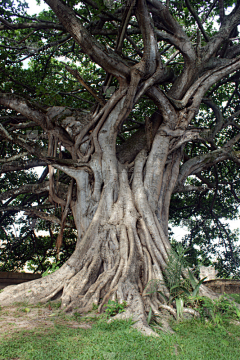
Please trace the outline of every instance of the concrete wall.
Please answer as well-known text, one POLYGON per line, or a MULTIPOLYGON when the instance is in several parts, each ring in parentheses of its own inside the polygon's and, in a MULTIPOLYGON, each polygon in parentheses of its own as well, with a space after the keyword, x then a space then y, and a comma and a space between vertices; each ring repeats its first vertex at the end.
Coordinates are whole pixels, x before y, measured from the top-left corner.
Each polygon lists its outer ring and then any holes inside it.
POLYGON ((230 294, 240 294, 240 280, 236 280, 220 279, 214 279, 216 280, 205 281, 203 284, 205 285, 215 292, 223 294, 223 293, 230 294))
POLYGON ((40 274, 24 273, 5 272, 0 272, 0 289, 10 285, 14 285, 25 282, 33 280, 38 278, 42 278, 40 274))

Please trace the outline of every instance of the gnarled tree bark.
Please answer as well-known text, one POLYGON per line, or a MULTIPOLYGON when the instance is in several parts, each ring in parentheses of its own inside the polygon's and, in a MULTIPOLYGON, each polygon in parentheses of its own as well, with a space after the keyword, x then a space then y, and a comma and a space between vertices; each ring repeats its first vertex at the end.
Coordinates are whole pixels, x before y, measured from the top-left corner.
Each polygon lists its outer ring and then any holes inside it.
MULTIPOLYGON (((128 306, 122 317, 132 316, 138 327, 148 333, 152 333, 145 319, 150 307, 157 310, 163 298, 156 294, 150 299, 142 294, 150 280, 162 280, 162 291, 168 297, 168 290, 164 283, 163 273, 167 263, 171 247, 168 237, 168 224, 171 195, 177 191, 184 191, 184 184, 187 177, 231 157, 239 162, 239 154, 233 154, 232 147, 239 139, 238 135, 219 149, 183 162, 183 150, 187 142, 195 140, 204 141, 201 132, 189 127, 198 110, 206 91, 217 81, 240 68, 240 58, 229 59, 223 64, 217 64, 213 70, 205 70, 205 64, 217 50, 223 40, 221 36, 209 40, 199 57, 186 34, 160 1, 152 0, 147 3, 143 0, 136 1, 136 16, 144 44, 144 51, 141 62, 129 67, 119 55, 102 48, 83 27, 73 11, 58 0, 46 0, 58 17, 62 25, 90 57, 110 74, 117 78, 119 87, 107 102, 103 103, 86 116, 80 112, 58 107, 54 107, 42 110, 32 107, 28 102, 13 95, 1 94, 0 104, 17 111, 44 129, 56 143, 50 140, 48 153, 20 136, 8 133, 1 125, 1 136, 20 145, 50 168, 49 188, 51 201, 65 207, 70 206, 78 234, 78 239, 74 253, 60 269, 47 277, 6 289, 0 295, 1 305, 16 301, 45 302, 59 296, 66 311, 84 312, 92 309, 93 304, 98 305, 100 312, 109 299, 127 302, 128 306), (144 126, 140 126, 136 133, 120 146, 116 146, 116 139, 122 125, 142 95, 146 95, 155 102, 156 111, 144 126), (182 53, 185 63, 184 69, 167 94, 157 86, 169 78, 169 73, 161 60, 157 46, 157 37, 169 41, 182 53), (52 166, 64 172, 76 182, 76 199, 59 199, 51 182, 52 166), (59 140, 71 155, 71 159, 56 158, 56 145, 59 140)), ((239 12, 238 6, 226 23, 224 34, 230 33, 239 12)), ((200 293, 213 296, 203 285, 200 293)))

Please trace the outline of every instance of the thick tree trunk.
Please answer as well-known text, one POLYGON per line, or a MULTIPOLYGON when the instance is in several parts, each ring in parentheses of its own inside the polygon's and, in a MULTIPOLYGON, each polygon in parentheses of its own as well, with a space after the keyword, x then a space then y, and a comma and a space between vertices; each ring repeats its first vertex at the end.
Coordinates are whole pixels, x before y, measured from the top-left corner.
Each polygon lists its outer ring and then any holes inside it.
MULTIPOLYGON (((63 267, 54 273, 42 279, 13 287, 6 288, 1 295, 1 304, 5 304, 11 301, 27 301, 31 303, 44 302, 49 300, 61 293, 62 306, 68 310, 84 312, 92 309, 92 304, 99 304, 99 312, 108 299, 116 299, 120 302, 125 300, 128 305, 127 311, 124 315, 132 316, 141 324, 147 326, 144 312, 149 310, 150 303, 147 298, 143 298, 143 292, 148 282, 153 279, 163 279, 162 270, 166 264, 170 245, 168 240, 147 198, 143 183, 143 168, 146 161, 146 152, 142 150, 137 159, 133 174, 130 178, 125 166, 118 162, 118 169, 106 163, 103 165, 108 168, 109 179, 102 191, 100 200, 96 211, 89 226, 87 224, 88 220, 83 221, 77 218, 76 223, 80 223, 82 238, 78 242, 74 253, 63 267)), ((76 205, 75 216, 79 215, 84 205, 79 203, 83 198, 79 188, 79 199, 76 205)), ((84 175, 79 178, 89 186, 84 175)), ((168 294, 167 290, 163 285, 163 291, 168 294)))
MULTIPOLYGON (((163 273, 168 261, 171 247, 168 238, 168 221, 171 195, 174 191, 201 190, 199 186, 183 187, 188 175, 198 174, 203 170, 228 158, 239 164, 239 151, 234 147, 239 140, 240 134, 235 135, 222 146, 214 142, 215 135, 228 126, 239 127, 231 120, 238 115, 238 111, 225 121, 217 106, 209 99, 202 100, 208 90, 222 79, 239 70, 240 66, 238 45, 234 42, 233 32, 239 22, 239 2, 222 23, 218 33, 210 39, 200 24, 196 42, 194 31, 190 38, 170 13, 170 8, 159 1, 130 1, 124 9, 115 45, 106 46, 105 40, 102 44, 88 32, 93 30, 90 22, 85 29, 80 19, 72 9, 59 0, 45 0, 58 18, 60 24, 86 55, 106 72, 105 85, 118 82, 118 88, 106 103, 81 77, 77 70, 65 67, 91 94, 98 102, 93 113, 83 115, 80 110, 54 106, 48 109, 37 103, 33 104, 16 95, 15 91, 0 94, 0 105, 21 114, 48 134, 49 142, 48 154, 35 141, 30 141, 14 130, 9 132, 0 123, 0 134, 6 140, 13 143, 39 159, 39 164, 49 164, 49 181, 46 185, 49 189, 50 201, 64 207, 57 244, 61 244, 64 225, 70 206, 75 220, 78 237, 75 251, 65 264, 56 272, 44 278, 15 286, 7 287, 0 295, 0 301, 3 306, 15 301, 44 302, 61 296, 62 307, 69 311, 83 312, 92 308, 92 304, 98 304, 100 312, 109 299, 127 302, 127 309, 120 317, 132 317, 139 328, 151 333, 146 321, 146 314, 151 307, 156 314, 163 299, 158 293, 145 297, 147 284, 154 279, 159 280, 162 293, 168 296, 168 290, 164 283, 163 273), (128 122, 128 116, 144 94, 153 101, 157 110, 132 137, 116 149, 116 140, 122 126, 128 122), (180 166, 184 145, 188 142, 207 139, 213 149, 193 157, 180 166), (204 119, 200 128, 191 123, 203 101, 211 107, 216 116, 216 126, 210 119, 208 132, 204 131, 206 123, 204 119), (54 167, 72 177, 66 199, 59 198, 54 189, 54 167), (133 34, 141 33, 142 41, 136 43, 127 58, 128 44, 123 57, 122 50, 128 29, 133 34), (58 142, 66 149, 68 159, 61 159, 57 155, 58 142), (179 52, 182 70, 171 62, 179 52), (142 59, 132 65, 135 49, 142 59), (76 186, 76 201, 71 200, 74 182, 76 186), (169 44, 160 52, 159 41, 169 44), (134 27, 127 28, 134 13, 134 27), (200 40, 202 31, 206 44, 200 40), (167 57, 163 62, 161 55, 167 57), (163 55, 169 49, 170 53, 163 55)), ((31 160, 28 164, 4 165, 5 171, 27 168, 38 165, 31 160)), ((117 23, 115 17, 104 16, 95 30, 111 32, 111 28, 102 29, 103 25, 114 19, 114 28, 117 23)), ((208 296, 214 295, 202 285, 201 293, 208 296)), ((24 185, 17 194, 25 193, 29 187, 24 185)), ((4 25, 13 29, 18 27, 5 21, 4 25)), ((11 190, 4 195, 6 199, 16 192, 11 190)), ((236 81, 236 74, 228 80, 236 81)), ((11 158, 20 159, 20 153, 11 158)), ((201 20, 194 14, 198 25, 201 20)), ((168 311, 174 312, 169 306, 168 311)), ((45 213, 40 213, 43 219, 45 213)))
MULTIPOLYGON (((76 180, 77 198, 71 205, 78 234, 78 240, 75 251, 66 263, 54 273, 46 277, 27 283, 6 288, 0 295, 0 299, 2 306, 11 302, 27 301, 34 303, 49 301, 57 296, 61 297, 62 307, 68 311, 85 312, 92 309, 93 304, 99 305, 99 311, 103 311, 103 306, 110 299, 127 302, 127 309, 120 317, 132 317, 137 327, 149 334, 153 333, 146 323, 146 315, 150 307, 156 312, 164 298, 157 293, 149 297, 144 290, 149 282, 154 279, 159 280, 160 287, 165 296, 169 295, 167 287, 164 285, 163 272, 168 260, 168 255, 171 247, 168 238, 168 220, 170 201, 179 173, 179 168, 182 155, 182 147, 173 145, 177 142, 162 121, 158 121, 152 134, 151 149, 147 140, 132 163, 120 162, 121 158, 116 156, 116 145, 117 128, 126 113, 126 96, 116 94, 114 105, 110 111, 106 104, 106 116, 103 114, 99 121, 85 142, 81 144, 81 139, 76 141, 78 146, 73 156, 85 161, 86 166, 78 169, 68 168, 59 165, 58 167, 76 180), (87 154, 89 150, 90 138, 94 145, 95 152, 91 154, 91 161, 87 154)), ((176 113, 175 122, 182 118, 182 113, 176 113)))

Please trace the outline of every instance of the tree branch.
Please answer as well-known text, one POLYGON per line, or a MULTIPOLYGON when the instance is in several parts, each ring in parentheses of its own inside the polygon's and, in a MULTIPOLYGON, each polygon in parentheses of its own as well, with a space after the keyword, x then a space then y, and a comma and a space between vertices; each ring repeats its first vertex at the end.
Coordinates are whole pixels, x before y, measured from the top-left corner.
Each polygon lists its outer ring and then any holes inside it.
POLYGON ((191 107, 190 105, 189 110, 198 108, 206 91, 216 82, 228 74, 239 69, 240 67, 240 57, 231 61, 227 64, 222 66, 217 67, 215 70, 208 71, 195 82, 189 89, 186 93, 182 100, 179 101, 171 98, 167 95, 176 108, 180 109, 186 107, 187 104, 190 98, 193 97, 193 101, 191 107))
POLYGON ((53 133, 56 132, 59 139, 67 146, 72 146, 73 144, 72 140, 70 136, 64 128, 55 124, 48 120, 47 113, 49 111, 43 108, 39 109, 39 105, 31 102, 19 96, 11 94, 0 93, 0 104, 10 109, 12 109, 20 113, 25 116, 29 119, 33 121, 43 129, 47 131, 51 130, 53 133))
POLYGON ((36 209, 37 210, 51 209, 55 209, 55 205, 50 204, 46 204, 44 205, 32 206, 28 208, 29 207, 21 206, 4 206, 4 205, 0 207, 0 212, 11 211, 16 212, 29 210, 32 211, 36 209))
MULTIPOLYGON (((32 209, 25 209, 24 211, 28 216, 41 218, 42 219, 46 221, 48 221, 56 224, 61 225, 61 220, 57 217, 56 216, 32 209)), ((74 226, 71 223, 67 222, 65 222, 65 226, 70 227, 74 226)))
POLYGON ((190 175, 196 174, 207 168, 211 166, 227 159, 231 157, 232 148, 222 148, 213 151, 206 154, 199 155, 195 157, 190 159, 183 164, 180 169, 178 178, 177 182, 177 186, 182 187, 187 177, 190 175))
POLYGON ((217 133, 222 129, 223 125, 223 118, 222 113, 219 108, 211 99, 206 99, 205 97, 202 102, 212 109, 216 118, 216 124, 209 134, 209 131, 208 134, 207 138, 202 134, 203 137, 207 139, 210 138, 210 139, 214 139, 217 133))
POLYGON ((110 50, 105 48, 94 39, 92 37, 89 32, 85 29, 80 21, 76 16, 73 10, 72 10, 62 2, 58 0, 44 0, 50 6, 66 29, 72 36, 75 40, 81 47, 86 54, 95 62, 101 66, 106 72, 111 73, 117 77, 122 76, 126 77, 130 75, 130 71, 128 67, 117 54, 110 50))
POLYGON ((41 160, 35 159, 34 160, 22 161, 14 161, 11 163, 3 164, 2 166, 0 163, 0 174, 2 173, 6 173, 12 171, 16 171, 27 170, 31 168, 42 166, 46 166, 46 162, 41 160))
POLYGON ((33 103, 31 103, 27 100, 19 96, 11 94, 4 93, 0 93, 0 105, 2 105, 10 109, 16 110, 18 112, 25 116, 29 119, 32 120, 44 129, 47 129, 47 124, 45 116, 47 110, 43 109, 39 110, 39 107, 33 103))
POLYGON ((150 10, 153 14, 153 19, 156 26, 160 29, 166 30, 162 31, 156 30, 156 34, 161 38, 169 42, 178 48, 183 55, 186 61, 191 64, 195 62, 196 56, 194 49, 189 38, 183 29, 178 22, 174 19, 170 13, 168 8, 163 5, 160 1, 156 0, 147 0, 151 5, 150 10))
POLYGON ((49 181, 46 181, 46 182, 38 184, 26 184, 19 187, 18 188, 9 190, 4 192, 0 194, 0 201, 5 200, 9 198, 14 196, 15 197, 21 194, 29 193, 40 194, 49 190, 49 181))
POLYGON ((204 29, 200 19, 198 16, 197 12, 195 10, 191 5, 189 1, 190 0, 185 0, 187 6, 190 12, 196 21, 198 25, 198 26, 202 33, 204 37, 204 38, 208 43, 209 39, 204 29))
POLYGON ((75 69, 73 69, 69 66, 65 64, 64 64, 67 71, 68 71, 78 80, 80 84, 84 86, 89 93, 103 106, 105 105, 105 103, 98 95, 83 79, 80 75, 78 71, 75 69))
POLYGON ((220 21, 222 25, 225 15, 224 4, 224 0, 219 0, 219 9, 220 21))
POLYGON ((143 62, 147 71, 146 75, 150 74, 151 76, 155 72, 156 68, 157 62, 161 62, 160 58, 158 54, 157 42, 155 36, 153 26, 152 26, 148 10, 146 5, 145 0, 137 0, 137 8, 136 15, 141 32, 143 37, 144 49, 143 56, 140 62, 143 62))
POLYGON ((235 7, 229 15, 225 16, 223 22, 219 31, 216 35, 212 37, 210 41, 202 48, 203 54, 203 62, 207 62, 211 57, 214 57, 214 55, 219 48, 222 43, 228 40, 230 35, 232 31, 240 22, 240 2, 238 1, 235 7))
POLYGON ((36 29, 38 30, 47 29, 64 30, 64 27, 60 24, 56 24, 48 22, 46 23, 41 23, 43 22, 37 23, 33 23, 35 22, 29 23, 10 23, 6 21, 6 20, 1 18, 0 22, 1 21, 2 23, 4 21, 3 25, 0 25, 0 30, 4 30, 9 29, 13 30, 24 29, 36 29))
POLYGON ((203 191, 207 189, 206 186, 201 186, 187 185, 189 186, 185 186, 175 187, 175 188, 173 192, 174 193, 182 193, 180 192, 184 193, 194 191, 203 191))
POLYGON ((21 153, 8 158, 2 159, 0 159, 0 164, 5 164, 16 160, 20 158, 22 158, 28 155, 28 154, 26 151, 25 153, 21 153))

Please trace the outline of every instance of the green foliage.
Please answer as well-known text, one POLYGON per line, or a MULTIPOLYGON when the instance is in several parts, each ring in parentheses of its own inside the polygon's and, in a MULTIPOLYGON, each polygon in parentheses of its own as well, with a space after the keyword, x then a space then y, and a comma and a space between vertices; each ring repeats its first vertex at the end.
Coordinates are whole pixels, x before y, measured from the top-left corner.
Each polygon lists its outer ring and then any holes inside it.
POLYGON ((48 267, 46 271, 42 274, 42 277, 44 277, 52 273, 53 273, 59 269, 60 267, 58 263, 53 263, 51 267, 48 267))
MULTIPOLYGON (((200 286, 206 278, 204 278, 199 281, 195 278, 192 272, 188 268, 187 272, 188 276, 182 277, 183 269, 186 273, 186 265, 185 254, 186 252, 180 244, 177 247, 177 251, 172 250, 164 272, 164 284, 166 285, 169 291, 169 297, 167 298, 159 288, 163 283, 162 281, 153 280, 147 285, 146 289, 148 289, 150 284, 150 291, 147 292, 147 296, 157 292, 164 298, 170 306, 174 301, 175 303, 177 314, 177 320, 180 320, 183 316, 183 310, 184 306, 189 306, 198 312, 202 320, 209 319, 213 324, 221 326, 226 319, 232 318, 239 319, 240 317, 240 311, 231 299, 226 295, 222 296, 218 299, 212 301, 210 298, 198 296, 200 286)), ((152 316, 152 310, 151 307, 148 317, 148 323, 150 323, 152 316)), ((238 300, 239 296, 234 296, 238 300)))
MULTIPOLYGON (((191 307, 199 313, 202 320, 209 319, 213 324, 221 326, 225 319, 233 318, 238 319, 240 318, 240 311, 236 305, 225 295, 215 300, 211 300, 210 298, 198 296, 200 286, 206 278, 199 281, 195 278, 192 272, 188 268, 188 277, 182 278, 182 272, 186 263, 184 257, 185 251, 179 244, 178 248, 178 252, 171 251, 167 265, 164 271, 164 275, 165 281, 163 282, 156 280, 152 280, 147 286, 148 291, 145 295, 150 295, 154 293, 159 293, 166 301, 170 305, 175 303, 177 315, 177 320, 180 320, 183 316, 183 310, 184 306, 191 307), (169 293, 168 299, 159 288, 163 283, 168 287, 169 293)), ((152 308, 150 308, 147 321, 149 325, 152 318, 152 308)), ((238 295, 234 297, 238 300, 238 295)))
MULTIPOLYGON (((93 97, 68 73, 62 60, 77 70, 96 92, 104 96, 101 87, 107 73, 85 55, 73 38, 62 41, 67 34, 55 29, 42 29, 34 32, 30 28, 14 30, 10 27, 1 32, 1 91, 19 95, 39 104, 44 108, 55 105, 90 112, 94 103, 93 97)), ((239 278, 240 252, 238 242, 239 234, 231 230, 227 224, 227 219, 236 219, 238 215, 240 183, 238 166, 232 159, 218 164, 217 168, 211 167, 202 171, 201 175, 211 184, 217 183, 217 189, 209 187, 206 191, 173 194, 169 214, 172 225, 187 226, 188 234, 182 241, 188 260, 189 266, 197 265, 200 260, 204 266, 214 262, 220 277, 239 278)), ((20 271, 28 262, 29 270, 44 273, 50 265, 48 258, 57 259, 54 245, 59 229, 58 225, 53 227, 51 236, 34 235, 28 224, 28 219, 14 211, 8 211, 0 216, 0 237, 2 241, 0 267, 1 271, 20 271), (13 224, 17 224, 20 230, 14 231, 13 224)), ((107 12, 118 18, 121 12, 120 8, 125 2, 111 2, 114 6, 110 9, 105 0, 97 0, 94 6, 84 4, 76 0, 70 0, 64 2, 72 7, 83 24, 90 30, 104 26, 103 30, 111 31, 116 29, 116 25, 106 17, 102 21, 102 14, 107 12)), ((237 72, 234 79, 230 81, 231 75, 211 88, 205 96, 211 98, 223 113, 224 121, 237 111, 239 106, 237 72)), ((56 21, 56 15, 49 9, 31 17, 27 14, 28 10, 26 1, 0 0, 0 16, 10 23, 39 22, 45 21, 51 23, 56 21)), ((151 99, 143 97, 136 105, 126 121, 122 126, 123 131, 117 139, 117 145, 121 143, 136 131, 136 120, 140 124, 144 124, 144 119, 155 111, 156 107, 151 99)), ((195 48, 197 41, 197 23, 184 1, 174 0, 169 3, 170 11, 192 40, 195 48)), ((0 181, 0 193, 4 192, 25 184, 36 183, 39 179, 33 171, 23 169, 2 174, 0 181)), ((215 114, 203 103, 199 113, 193 120, 191 126, 200 129, 208 128, 212 131, 216 123, 215 114)), ((21 194, 8 199, 6 205, 31 207, 37 204, 44 204, 47 195, 21 194)), ((220 23, 218 1, 205 21, 203 26, 208 37, 214 36, 220 23)), ((76 242, 76 234, 70 230, 65 230, 60 260, 62 265, 72 253, 76 242)), ((202 141, 190 141, 184 149, 185 155, 191 157, 210 152, 212 144, 202 141)), ((1 158, 5 159, 23 152, 22 147, 8 142, 2 142, 0 150, 1 158)), ((237 134, 237 129, 232 126, 227 126, 215 136, 215 147, 221 147, 224 142, 237 134)), ((39 135, 38 145, 47 148, 47 141, 44 137, 44 131, 38 126, 14 130, 15 135, 26 136, 28 130, 37 130, 39 135)), ((209 2, 192 0, 191 4, 202 22, 209 9, 209 2)), ((122 49, 123 56, 138 62, 141 58, 130 42, 125 40, 122 49)), ((174 73, 175 79, 184 69, 182 55, 178 53, 173 63, 168 65, 169 73, 174 73)), ((116 35, 96 35, 96 40, 104 47, 115 49, 116 35)), ((166 52, 168 44, 161 40, 158 51, 163 52, 162 60, 165 64, 177 49, 171 45, 166 52)), ((17 112, 0 108, 1 122, 8 130, 12 121, 5 123, 5 116, 16 116, 17 112)), ((186 185, 202 186, 203 182, 196 175, 186 178, 186 185)), ((142 51, 143 43, 141 34, 131 34, 131 38, 142 51)), ((38 230, 49 231, 49 223, 40 220, 38 230)), ((46 209, 46 214, 60 216, 59 209, 46 209)), ((226 0, 223 4, 227 10, 237 2, 226 0)), ((170 89, 171 85, 168 81, 159 87, 166 91, 170 89)), ((117 86, 117 82, 114 78, 110 86, 117 86)), ((26 160, 34 160, 33 156, 27 155, 26 160)), ((200 47, 206 44, 202 37, 200 47)), ((65 177, 65 183, 69 183, 69 178, 65 177)), ((239 150, 239 143, 233 150, 239 150)), ((232 46, 237 46, 236 42, 232 42, 232 46)), ((65 156, 70 154, 65 150, 65 156)), ((222 58, 218 53, 217 58, 222 58)))
POLYGON ((239 344, 234 343, 240 331, 239 326, 231 324, 226 324, 225 328, 214 325, 210 322, 204 323, 196 319, 184 321, 172 325, 179 340, 177 342, 179 353, 176 359, 189 359, 187 360, 208 359, 237 359, 238 357, 237 352, 239 352, 239 344), (237 348, 233 349, 235 345, 237 348))
POLYGON ((148 325, 149 325, 152 319, 152 308, 151 306, 148 314, 147 321, 148 325))
POLYGON ((60 309, 61 305, 61 301, 52 301, 47 304, 50 304, 51 308, 56 309, 60 309))
POLYGON ((121 302, 123 303, 118 303, 118 300, 114 301, 113 300, 109 300, 107 304, 103 306, 106 308, 105 311, 109 318, 110 317, 117 315, 119 313, 120 313, 124 312, 127 305, 126 301, 121 302))
POLYGON ((201 321, 206 321, 206 319, 216 325, 222 326, 224 323, 230 319, 239 319, 240 311, 233 301, 225 294, 218 299, 211 300, 210 298, 197 296, 193 297, 188 297, 186 304, 191 307, 198 311, 200 315, 201 321))
POLYGON ((185 256, 186 251, 184 249, 181 244, 178 244, 175 251, 172 249, 170 252, 169 258, 168 259, 167 266, 164 270, 164 274, 165 276, 164 278, 166 285, 169 289, 173 289, 178 287, 183 284, 182 283, 182 274, 183 270, 187 267, 187 264, 185 256))
POLYGON ((30 312, 30 308, 26 308, 28 307, 24 308, 23 307, 22 311, 28 313, 30 312))
MULTIPOLYGON (((164 270, 164 283, 168 289, 170 294, 168 299, 168 303, 170 304, 183 293, 188 284, 187 280, 182 278, 182 274, 183 270, 187 267, 187 263, 185 259, 185 251, 179 243, 175 251, 172 249, 170 253, 166 268, 164 270)), ((160 292, 163 297, 165 295, 161 292, 160 292)))
POLYGON ((176 303, 177 315, 177 319, 178 321, 181 317, 182 318, 183 313, 184 301, 182 298, 176 298, 176 303))
POLYGON ((205 278, 199 281, 195 278, 192 272, 188 268, 187 273, 184 277, 182 276, 184 271, 186 274, 187 263, 186 258, 186 252, 180 243, 178 244, 175 251, 172 249, 170 253, 167 265, 163 272, 164 277, 164 281, 156 280, 151 280, 148 284, 146 289, 148 289, 147 296, 157 292, 163 297, 168 304, 172 304, 173 301, 176 301, 177 312, 181 317, 182 309, 184 304, 183 299, 190 296, 194 297, 198 294, 200 286, 204 282, 205 278), (163 292, 159 288, 164 284, 168 288, 169 292, 169 297, 167 298, 163 292))
POLYGON ((57 253, 55 247, 55 243, 59 229, 59 226, 51 227, 49 223, 47 225, 43 220, 38 220, 33 230, 29 225, 30 219, 23 216, 17 220, 15 216, 9 215, 11 216, 6 216, 2 223, 5 231, 0 227, 0 234, 2 235, 3 245, 1 248, 0 269, 2 271, 21 271, 26 263, 28 270, 38 273, 43 273, 52 267, 52 263, 58 262, 59 267, 65 263, 74 250, 76 241, 76 233, 71 230, 73 229, 66 229, 62 247, 59 256, 59 260, 57 260, 57 253), (42 230, 46 231, 50 234, 36 236, 36 231, 43 231, 42 230), (17 228, 18 235, 16 238, 14 228, 12 228, 12 220, 15 224, 15 228, 17 228), (49 227, 51 230, 51 235, 49 232, 49 227), (9 233, 5 233, 7 229, 9 233))
POLYGON ((74 312, 73 315, 74 319, 79 322, 81 321, 82 317, 80 313, 76 312, 74 312))
POLYGON ((189 292, 188 289, 184 288, 184 292, 189 296, 190 296, 194 297, 198 295, 201 284, 205 281, 206 277, 205 277, 199 281, 197 281, 192 272, 188 269, 188 279, 190 283, 192 288, 192 292, 189 292))
POLYGON ((93 303, 92 307, 92 311, 93 309, 94 311, 98 309, 98 305, 93 303))

